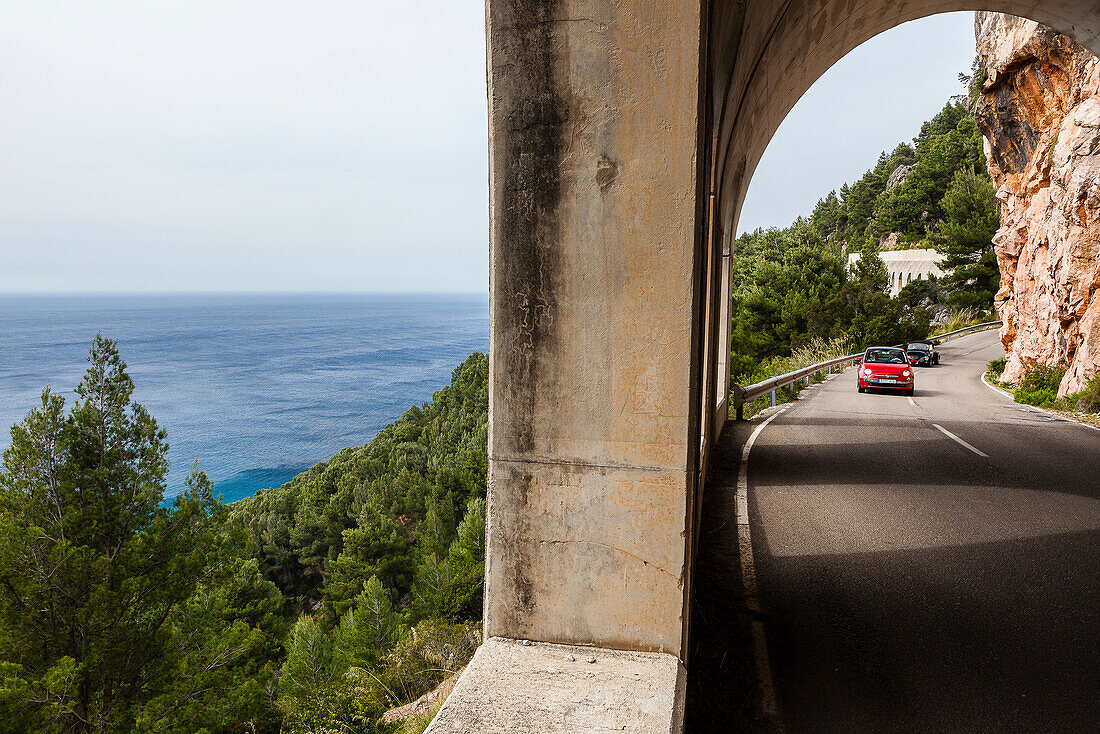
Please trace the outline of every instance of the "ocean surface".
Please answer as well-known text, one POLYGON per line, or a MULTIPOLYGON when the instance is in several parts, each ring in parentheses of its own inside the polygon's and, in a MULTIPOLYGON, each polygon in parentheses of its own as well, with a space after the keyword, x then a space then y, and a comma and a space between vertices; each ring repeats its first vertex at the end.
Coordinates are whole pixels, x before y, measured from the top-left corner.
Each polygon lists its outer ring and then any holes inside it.
POLYGON ((430 401, 434 392, 449 383, 452 370, 472 352, 488 350, 488 300, 485 294, 418 294, 262 295, 254 294, 130 294, 124 295, 0 295, 0 450, 10 445, 9 428, 37 405, 46 384, 70 401, 87 365, 86 359, 96 331, 116 340, 135 384, 134 399, 147 407, 168 434, 170 467, 166 496, 178 494, 193 460, 207 473, 226 502, 241 499, 263 488, 276 486, 348 446, 364 444, 410 406, 430 401))

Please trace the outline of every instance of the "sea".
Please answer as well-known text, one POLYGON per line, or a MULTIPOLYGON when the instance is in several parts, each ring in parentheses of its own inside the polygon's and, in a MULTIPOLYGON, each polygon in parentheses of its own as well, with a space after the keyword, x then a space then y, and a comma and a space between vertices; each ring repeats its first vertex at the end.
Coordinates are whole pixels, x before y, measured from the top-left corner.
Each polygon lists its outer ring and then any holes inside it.
POLYGON ((473 352, 488 350, 488 297, 483 294, 71 294, 63 295, 0 295, 0 450, 11 445, 9 428, 39 404, 42 389, 47 385, 70 401, 87 366, 87 355, 96 332, 116 341, 135 385, 134 400, 144 405, 168 433, 170 467, 165 496, 177 495, 193 462, 208 474, 224 501, 231 502, 280 484, 344 448, 363 444, 410 407, 430 401, 434 392, 449 383, 452 370, 473 352))

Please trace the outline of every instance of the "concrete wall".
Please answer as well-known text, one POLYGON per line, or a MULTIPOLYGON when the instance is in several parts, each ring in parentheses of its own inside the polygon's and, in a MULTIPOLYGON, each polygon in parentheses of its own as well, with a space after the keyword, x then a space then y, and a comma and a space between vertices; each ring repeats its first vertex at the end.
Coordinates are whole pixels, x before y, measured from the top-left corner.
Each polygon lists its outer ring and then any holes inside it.
POLYGON ((491 179, 491 309, 490 483, 485 635, 682 654, 693 504, 700 354, 697 160, 699 120, 700 7, 689 0, 651 2, 492 0, 488 13, 491 179))

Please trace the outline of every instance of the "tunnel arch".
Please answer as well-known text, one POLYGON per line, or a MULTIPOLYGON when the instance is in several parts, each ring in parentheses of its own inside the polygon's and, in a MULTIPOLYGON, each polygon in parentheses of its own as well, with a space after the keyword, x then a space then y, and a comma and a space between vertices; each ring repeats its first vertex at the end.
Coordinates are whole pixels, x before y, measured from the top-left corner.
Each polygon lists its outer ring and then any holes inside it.
MULTIPOLYGON (((699 178, 707 183, 710 205, 700 223, 701 237, 709 246, 708 259, 721 263, 704 286, 719 295, 708 306, 724 322, 729 320, 729 274, 738 221, 754 172, 778 128, 804 94, 839 60, 867 41, 904 23, 943 13, 963 11, 990 11, 1023 17, 1050 26, 1100 56, 1100 5, 1072 0, 769 0, 760 3, 741 0, 714 0, 703 4, 708 15, 706 47, 700 77, 700 94, 704 112, 702 142, 707 151, 700 158, 699 178)), ((729 383, 728 360, 715 364, 706 353, 724 354, 729 348, 728 330, 713 334, 703 358, 703 377, 712 372, 719 382, 729 383)))
POLYGON ((717 0, 711 7, 706 74, 703 91, 711 117, 707 143, 712 147, 710 189, 717 202, 711 236, 726 247, 736 232, 737 221, 754 171, 774 133, 797 102, 827 70, 851 51, 876 36, 906 22, 946 12, 969 11, 993 11, 1024 17, 1051 26, 1100 56, 1100 5, 1070 0, 913 0, 898 2, 890 0, 776 0, 746 4, 740 0, 717 0))

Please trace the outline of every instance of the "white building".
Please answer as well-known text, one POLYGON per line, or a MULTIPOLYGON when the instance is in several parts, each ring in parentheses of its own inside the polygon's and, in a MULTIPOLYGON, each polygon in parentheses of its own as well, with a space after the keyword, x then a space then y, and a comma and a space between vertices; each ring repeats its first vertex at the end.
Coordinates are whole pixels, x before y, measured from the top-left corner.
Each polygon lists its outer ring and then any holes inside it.
MULTIPOLYGON (((942 259, 942 255, 933 249, 908 249, 900 250, 881 251, 879 255, 885 264, 890 281, 890 296, 896 296, 904 286, 913 280, 925 279, 932 275, 940 278, 945 274, 939 264, 942 259)), ((860 259, 861 253, 851 253, 848 258, 850 267, 860 259)))

